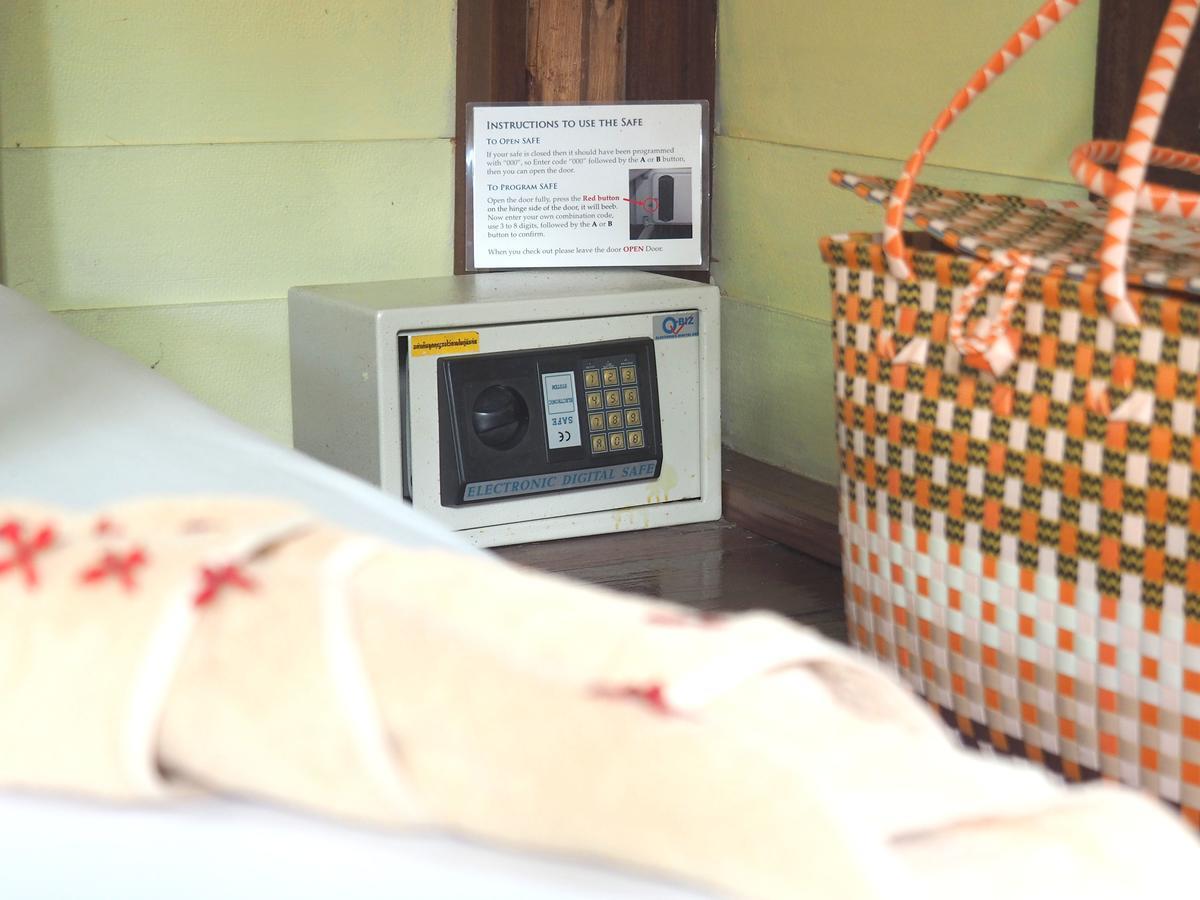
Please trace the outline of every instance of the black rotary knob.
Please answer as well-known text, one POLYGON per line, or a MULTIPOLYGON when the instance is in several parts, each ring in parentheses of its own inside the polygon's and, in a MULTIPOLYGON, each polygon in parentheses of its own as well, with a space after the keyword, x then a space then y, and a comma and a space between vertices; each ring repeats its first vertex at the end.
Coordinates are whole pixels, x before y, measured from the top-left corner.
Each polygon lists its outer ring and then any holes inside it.
POLYGON ((516 445, 524 435, 529 423, 529 411, 523 397, 512 388, 504 385, 492 385, 480 393, 476 399, 472 411, 472 423, 475 433, 484 444, 495 449, 508 449, 516 445))

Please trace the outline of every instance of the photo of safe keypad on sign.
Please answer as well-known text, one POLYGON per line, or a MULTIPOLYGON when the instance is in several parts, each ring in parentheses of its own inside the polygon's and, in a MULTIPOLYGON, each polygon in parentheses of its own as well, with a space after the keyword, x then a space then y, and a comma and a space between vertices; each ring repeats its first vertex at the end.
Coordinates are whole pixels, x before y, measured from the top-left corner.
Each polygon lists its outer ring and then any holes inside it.
POLYGON ((584 362, 585 405, 587 409, 591 452, 595 454, 640 449, 645 446, 638 369, 634 356, 626 356, 618 359, 591 360, 584 362))

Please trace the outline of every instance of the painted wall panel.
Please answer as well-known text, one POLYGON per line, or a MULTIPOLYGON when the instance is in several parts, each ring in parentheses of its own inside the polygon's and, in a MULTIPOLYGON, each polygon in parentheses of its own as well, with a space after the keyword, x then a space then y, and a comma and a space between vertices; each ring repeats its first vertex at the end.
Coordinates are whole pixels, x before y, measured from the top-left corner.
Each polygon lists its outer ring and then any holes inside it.
POLYGON ((279 439, 290 438, 285 293, 293 284, 446 274, 452 266, 454 36, 455 0, 0 0, 0 261, 2 278, 83 330, 151 364, 215 407, 279 439))
MULTIPOLYGON (((882 211, 827 183, 831 167, 895 176, 945 102, 1036 7, 1034 0, 963 3, 959 0, 846 0, 836 3, 797 3, 792 0, 725 0, 719 5, 718 102, 713 228, 713 271, 726 303, 725 438, 735 449, 816 478, 834 481, 837 471, 832 412, 832 353, 829 337, 829 283, 815 244, 824 233, 880 229, 882 211)), ((1065 167, 1070 149, 1090 135, 1098 4, 1091 3, 1072 16, 973 106, 935 151, 925 177, 940 184, 986 192, 1029 193, 1049 197, 1080 196, 1065 167)))
POLYGON ((180 143, 339 140, 448 136, 453 134, 454 4, 450 0, 49 0, 4 0, 0 5, 0 146, 44 147, 180 143))
POLYGON ((278 298, 292 285, 441 274, 450 270, 452 255, 452 144, 445 140, 369 142, 205 145, 0 151, 3 253, 9 285, 55 309, 278 298))
POLYGON ((66 322, 78 330, 112 346, 181 385, 203 401, 239 421, 283 443, 291 445, 291 417, 286 300, 278 300, 72 311, 59 314, 66 322))
POLYGON ((749 456, 832 483, 837 477, 830 325, 725 297, 722 309, 722 408, 724 441, 749 456))
MULTIPOLYGON (((722 134, 904 160, 951 96, 1037 7, 1035 0, 912 0, 908 2, 841 0, 835 3, 798 3, 793 0, 733 0, 720 4, 719 127, 722 134)), ((1029 177, 1070 180, 1065 160, 1073 147, 1090 136, 1099 3, 1086 3, 981 97, 954 127, 936 151, 935 160, 943 165, 1029 177)))

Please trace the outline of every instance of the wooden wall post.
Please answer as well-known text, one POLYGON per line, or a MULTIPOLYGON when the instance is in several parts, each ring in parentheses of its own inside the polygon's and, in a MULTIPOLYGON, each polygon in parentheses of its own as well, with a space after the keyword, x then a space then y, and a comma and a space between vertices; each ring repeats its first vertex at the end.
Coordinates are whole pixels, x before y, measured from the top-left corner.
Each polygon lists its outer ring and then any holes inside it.
POLYGON ((526 59, 529 100, 551 102, 614 102, 624 99, 625 69, 625 27, 629 0, 528 0, 527 40, 526 59))
POLYGON ((583 100, 595 102, 612 102, 625 99, 626 55, 626 31, 629 0, 587 0, 589 6, 585 28, 588 47, 581 96, 583 100))

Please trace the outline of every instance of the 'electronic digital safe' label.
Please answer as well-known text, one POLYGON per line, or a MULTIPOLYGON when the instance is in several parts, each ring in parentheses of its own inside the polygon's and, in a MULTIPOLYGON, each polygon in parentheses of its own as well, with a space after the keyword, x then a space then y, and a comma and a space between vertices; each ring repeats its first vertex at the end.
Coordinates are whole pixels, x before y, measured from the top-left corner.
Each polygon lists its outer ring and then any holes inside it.
POLYGON ((655 477, 658 462, 654 460, 623 465, 585 469, 540 475, 492 480, 466 484, 463 500, 467 502, 495 499, 567 489, 612 484, 655 477))

